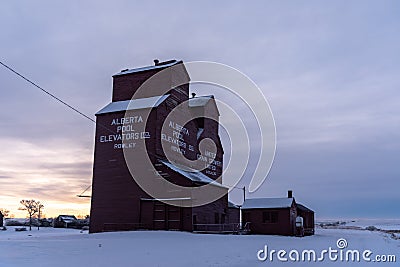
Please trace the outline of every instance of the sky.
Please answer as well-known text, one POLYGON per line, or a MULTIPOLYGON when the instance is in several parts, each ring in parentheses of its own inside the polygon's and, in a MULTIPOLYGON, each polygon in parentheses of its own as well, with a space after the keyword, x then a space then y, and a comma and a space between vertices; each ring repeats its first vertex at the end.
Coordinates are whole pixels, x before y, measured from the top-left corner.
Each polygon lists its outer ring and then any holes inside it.
MULTIPOLYGON (((0 60, 28 77, 49 91, 94 119, 96 112, 111 101, 112 75, 123 69, 152 65, 155 58, 162 60, 207 61, 219 62, 240 70, 257 84, 269 102, 276 123, 277 147, 275 160, 267 179, 259 189, 246 197, 285 197, 288 189, 293 190, 295 199, 315 210, 317 218, 399 218, 400 134, 400 51, 400 3, 395 1, 202 1, 197 3, 185 1, 45 1, 39 3, 30 1, 5 1, 0 10, 0 60)), ((44 203, 46 216, 54 216, 61 213, 89 214, 90 199, 76 198, 91 182, 94 142, 94 124, 70 110, 0 65, 0 208, 7 208, 18 218, 26 215, 18 209, 20 199, 36 199, 44 203)), ((230 199, 240 204, 242 192, 233 190, 230 199)), ((215 89, 214 96, 224 99, 224 91, 215 89)), ((202 87, 193 86, 192 90, 202 94, 202 87)), ((239 185, 247 185, 250 179, 244 178, 239 185)))

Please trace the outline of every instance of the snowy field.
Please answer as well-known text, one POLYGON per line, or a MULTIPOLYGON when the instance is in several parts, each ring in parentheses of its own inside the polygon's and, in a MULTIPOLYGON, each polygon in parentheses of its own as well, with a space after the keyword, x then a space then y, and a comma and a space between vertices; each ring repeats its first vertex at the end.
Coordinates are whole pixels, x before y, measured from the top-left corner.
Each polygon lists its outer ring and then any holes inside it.
MULTIPOLYGON (((399 220, 390 222, 376 221, 347 221, 345 225, 360 227, 360 229, 343 229, 333 227, 328 229, 317 227, 315 235, 303 238, 276 236, 250 235, 210 235, 168 231, 142 231, 90 234, 77 230, 65 229, 42 228, 39 232, 35 228, 30 232, 16 232, 13 227, 8 227, 8 231, 0 231, 0 266, 60 266, 192 266, 339 266, 400 266, 400 240, 397 235, 382 231, 359 230, 371 225, 384 226, 384 230, 400 230, 399 220), (370 261, 345 261, 345 256, 340 260, 340 250, 345 255, 347 250, 358 250, 361 254, 366 250, 370 250, 372 254, 368 254, 370 261), (264 249, 267 244, 269 254, 273 250, 283 250, 287 253, 281 257, 289 262, 281 262, 274 253, 272 262, 269 257, 264 261, 258 261, 257 252, 264 249), (317 257, 316 261, 301 261, 301 256, 304 250, 315 250, 317 257), (375 255, 396 255, 396 262, 374 262, 375 255), (318 261, 324 249, 329 250, 329 246, 333 250, 337 250, 337 261, 331 260, 325 252, 323 261, 318 261), (347 243, 347 247, 339 249, 336 242, 343 237, 347 243), (291 253, 292 258, 296 259, 296 254, 293 250, 299 251, 299 262, 292 261, 287 254, 291 253)), ((265 256, 263 252, 258 254, 261 258, 265 256)))
POLYGON ((315 223, 317 224, 324 223, 322 224, 330 223, 339 222, 341 226, 340 228, 352 228, 350 227, 365 229, 366 227, 373 226, 379 229, 384 230, 400 230, 400 220, 398 219, 361 219, 349 220, 351 219, 343 220, 328 219, 324 220, 320 220, 315 223))

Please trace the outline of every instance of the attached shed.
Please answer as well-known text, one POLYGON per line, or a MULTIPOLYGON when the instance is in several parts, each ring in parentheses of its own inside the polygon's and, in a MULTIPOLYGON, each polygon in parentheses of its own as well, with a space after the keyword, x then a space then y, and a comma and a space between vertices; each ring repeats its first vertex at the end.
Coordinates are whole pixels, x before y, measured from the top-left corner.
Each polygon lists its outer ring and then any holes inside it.
POLYGON ((302 217, 303 219, 304 234, 307 235, 313 235, 315 231, 314 232, 315 227, 314 216, 314 211, 299 203, 297 203, 297 212, 298 216, 302 217))
POLYGON ((228 214, 227 212, 228 219, 228 223, 235 224, 239 224, 240 220, 240 207, 237 205, 229 201, 228 202, 228 214))
POLYGON ((290 236, 295 235, 295 221, 297 214, 296 204, 294 198, 254 198, 252 199, 246 199, 242 207, 243 223, 248 223, 250 228, 251 233, 260 234, 269 234, 290 236))

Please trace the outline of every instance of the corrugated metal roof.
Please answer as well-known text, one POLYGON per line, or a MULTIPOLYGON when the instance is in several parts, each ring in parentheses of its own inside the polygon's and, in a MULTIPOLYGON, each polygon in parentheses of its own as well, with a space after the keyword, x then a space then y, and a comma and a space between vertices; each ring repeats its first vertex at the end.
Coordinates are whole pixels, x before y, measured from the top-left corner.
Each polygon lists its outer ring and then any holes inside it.
POLYGON ((153 65, 139 68, 124 70, 126 71, 122 71, 114 75, 113 76, 113 77, 127 74, 136 73, 150 70, 166 68, 177 64, 182 63, 182 61, 172 60, 171 63, 166 64, 162 64, 162 62, 158 65, 153 65))
POLYGON ((199 128, 197 134, 197 139, 199 139, 201 135, 204 131, 204 128, 199 128))
POLYGON ((76 221, 78 219, 75 216, 71 215, 60 215, 59 218, 61 220, 64 222, 67 222, 68 223, 76 221))
POLYGON ((291 207, 292 203, 294 200, 294 198, 252 198, 250 199, 246 199, 242 207, 242 209, 249 209, 268 208, 287 208, 291 207))
POLYGON ((215 97, 211 95, 209 96, 202 96, 191 98, 189 100, 189 107, 200 107, 205 106, 208 102, 209 100, 214 98, 215 97))
POLYGON ((228 208, 235 208, 239 209, 239 206, 235 204, 230 201, 228 201, 228 208))
POLYGON ((96 113, 96 115, 115 112, 140 109, 157 107, 159 105, 169 97, 169 94, 166 95, 144 98, 129 100, 124 101, 112 102, 96 113))
MULTIPOLYGON (((168 98, 171 94, 166 94, 166 95, 135 99, 122 101, 112 102, 107 105, 96 113, 96 115, 102 114, 122 111, 156 107, 168 98)), ((189 101, 189 107, 198 107, 205 106, 209 100, 213 98, 213 96, 200 96, 202 97, 190 98, 189 101)))
POLYGON ((164 160, 159 160, 160 162, 172 170, 178 173, 192 181, 195 182, 206 184, 211 184, 219 187, 228 188, 221 184, 205 175, 199 171, 194 170, 192 171, 185 171, 171 163, 164 160))

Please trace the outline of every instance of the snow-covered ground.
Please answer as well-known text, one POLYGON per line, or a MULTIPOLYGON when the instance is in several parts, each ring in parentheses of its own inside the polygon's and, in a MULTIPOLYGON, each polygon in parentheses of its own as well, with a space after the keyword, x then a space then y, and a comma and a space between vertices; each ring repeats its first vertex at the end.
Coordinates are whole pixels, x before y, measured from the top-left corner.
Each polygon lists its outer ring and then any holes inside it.
POLYGON ((341 226, 341 228, 352 227, 357 227, 365 229, 366 228, 372 226, 382 230, 400 230, 400 219, 346 219, 342 220, 330 219, 321 219, 316 222, 316 224, 330 224, 339 222, 341 226))
MULTIPOLYGON (((400 240, 393 239, 390 234, 379 231, 356 230, 350 229, 330 229, 316 228, 316 235, 302 238, 277 236, 253 235, 212 235, 167 231, 141 231, 91 234, 71 229, 63 229, 43 228, 38 232, 36 228, 29 232, 16 232, 13 227, 8 227, 8 231, 0 231, 0 266, 89 266, 240 266, 385 266, 399 266, 400 258, 400 240), (341 251, 345 254, 349 250, 359 250, 361 254, 366 250, 371 250, 370 259, 375 259, 375 255, 396 255, 396 262, 392 263, 365 262, 361 258, 361 262, 331 261, 326 253, 323 261, 309 262, 295 262, 289 258, 290 251, 297 250, 301 255, 304 250, 315 250, 318 259, 322 250, 329 249, 341 251), (267 244, 268 254, 273 250, 284 250, 288 253, 282 256, 290 262, 280 262, 275 252, 272 263, 268 257, 265 261, 258 261, 257 256, 258 251, 263 250, 267 244), (347 247, 342 249, 337 248, 337 241, 343 237, 347 243, 347 247)), ((382 223, 392 230, 400 229, 399 224, 395 229, 396 223, 382 223)), ((361 223, 354 221, 353 225, 361 227, 361 223)), ((375 221, 375 226, 379 226, 382 221, 375 221)), ((264 257, 264 253, 260 253, 259 257, 264 257)), ((365 226, 374 225, 366 222, 365 226)))

